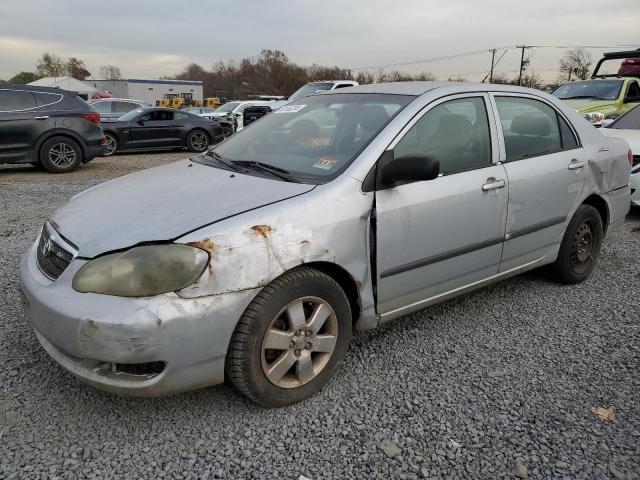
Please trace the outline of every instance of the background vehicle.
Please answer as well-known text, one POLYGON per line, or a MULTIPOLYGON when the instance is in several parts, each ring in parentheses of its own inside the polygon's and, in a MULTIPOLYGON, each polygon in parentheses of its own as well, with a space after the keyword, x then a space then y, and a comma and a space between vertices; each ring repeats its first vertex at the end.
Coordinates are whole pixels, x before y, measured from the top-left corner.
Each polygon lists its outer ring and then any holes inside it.
POLYGON ((640 106, 637 106, 616 119, 606 127, 600 130, 605 136, 620 138, 626 140, 631 149, 632 155, 632 166, 630 179, 631 193, 631 204, 640 207, 640 106))
POLYGON ((215 113, 216 108, 208 107, 191 107, 184 110, 185 111, 199 116, 205 118, 214 118, 219 117, 215 113))
POLYGON ((215 110, 212 115, 218 118, 224 118, 234 125, 234 132, 242 130, 244 127, 244 118, 243 113, 246 108, 251 106, 264 105, 269 106, 276 102, 256 101, 232 101, 222 105, 215 110))
POLYGON ((88 102, 91 107, 100 114, 101 121, 107 119, 107 120, 116 119, 128 112, 135 109, 140 108, 149 107, 150 105, 143 101, 130 99, 111 98, 92 100, 88 102))
POLYGON ((175 109, 148 107, 132 110, 115 121, 106 121, 102 123, 105 137, 107 150, 105 156, 113 155, 116 151, 149 150, 157 150, 181 148, 186 148, 194 152, 201 152, 206 150, 210 144, 219 143, 226 135, 230 134, 230 124, 217 119, 208 119, 175 109))
POLYGON ((402 84, 376 84, 306 97, 262 119, 205 154, 94 186, 55 212, 20 264, 21 280, 28 316, 44 349, 62 366, 98 388, 131 395, 162 395, 223 382, 225 377, 252 400, 270 406, 282 406, 309 398, 331 378, 348 347, 352 328, 366 329, 516 274, 548 264, 558 281, 570 284, 584 281, 595 268, 606 231, 623 223, 629 208, 629 148, 623 140, 605 137, 562 102, 542 92, 513 86, 417 82, 402 84), (50 266, 43 247, 64 238, 74 244, 65 263, 50 266))
POLYGON ((69 172, 98 156, 102 155, 105 149, 105 139, 100 124, 100 115, 89 107, 86 102, 74 93, 55 88, 5 84, 0 86, 0 163, 29 163, 41 165, 49 171, 55 173, 69 172))
POLYGON ((354 86, 358 86, 358 82, 349 80, 329 80, 325 81, 311 82, 301 87, 292 94, 286 101, 291 102, 298 100, 298 99, 318 92, 331 90, 354 86))
POLYGON ((557 88, 552 95, 564 100, 596 126, 602 126, 602 121, 608 118, 613 118, 629 110, 640 103, 640 53, 640 49, 633 51, 613 52, 605 53, 598 63, 590 80, 575 81, 566 83, 557 88))

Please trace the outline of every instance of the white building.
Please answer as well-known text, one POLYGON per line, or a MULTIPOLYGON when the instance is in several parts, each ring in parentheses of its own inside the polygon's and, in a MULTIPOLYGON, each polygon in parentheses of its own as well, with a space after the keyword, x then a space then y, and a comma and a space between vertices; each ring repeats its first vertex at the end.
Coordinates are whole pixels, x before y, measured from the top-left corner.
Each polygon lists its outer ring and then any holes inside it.
POLYGON ((158 100, 168 95, 174 95, 190 97, 194 100, 203 100, 203 85, 201 81, 178 80, 166 80, 123 79, 119 80, 85 80, 87 84, 99 91, 106 91, 111 93, 115 98, 127 98, 141 100, 153 105, 158 100))
POLYGON ((76 92, 85 99, 90 97, 98 91, 95 87, 91 86, 84 82, 71 77, 45 77, 28 84, 33 86, 50 87, 59 88, 63 90, 76 92))

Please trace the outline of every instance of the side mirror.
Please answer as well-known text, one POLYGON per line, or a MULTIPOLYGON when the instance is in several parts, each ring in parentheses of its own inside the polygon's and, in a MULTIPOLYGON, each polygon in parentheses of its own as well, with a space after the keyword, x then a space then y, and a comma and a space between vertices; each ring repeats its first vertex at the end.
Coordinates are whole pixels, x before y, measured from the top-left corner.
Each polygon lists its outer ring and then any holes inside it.
POLYGON ((416 155, 406 156, 394 158, 392 151, 387 151, 380 160, 379 171, 376 186, 377 190, 386 189, 405 184, 423 181, 432 180, 438 177, 439 173, 439 161, 432 157, 416 155))
POLYGON ((636 103, 640 102, 640 97, 636 96, 628 96, 624 98, 623 103, 636 103))
POLYGON ((143 126, 144 124, 144 120, 142 119, 138 119, 137 122, 139 125, 143 126))

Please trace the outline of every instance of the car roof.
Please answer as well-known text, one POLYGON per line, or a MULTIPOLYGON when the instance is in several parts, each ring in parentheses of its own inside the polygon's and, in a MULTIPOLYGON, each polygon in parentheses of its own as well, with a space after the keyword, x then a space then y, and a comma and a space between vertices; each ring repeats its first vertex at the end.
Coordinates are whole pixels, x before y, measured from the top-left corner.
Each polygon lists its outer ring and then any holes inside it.
POLYGON ((76 92, 64 90, 60 88, 55 87, 35 86, 31 85, 15 84, 0 84, 0 89, 15 90, 29 91, 46 93, 69 94, 76 95, 76 92))
POLYGON ((316 95, 335 95, 347 93, 363 93, 409 95, 418 96, 437 89, 447 89, 448 91, 464 93, 466 92, 489 91, 499 91, 519 93, 540 93, 540 91, 529 88, 510 85, 479 83, 457 82, 446 82, 431 81, 427 82, 400 82, 378 83, 362 85, 331 90, 317 93, 316 95))
POLYGON ((108 98, 104 98, 90 99, 88 103, 92 103, 100 101, 117 101, 128 102, 139 103, 147 105, 149 103, 141 100, 131 99, 122 98, 110 97, 108 98))

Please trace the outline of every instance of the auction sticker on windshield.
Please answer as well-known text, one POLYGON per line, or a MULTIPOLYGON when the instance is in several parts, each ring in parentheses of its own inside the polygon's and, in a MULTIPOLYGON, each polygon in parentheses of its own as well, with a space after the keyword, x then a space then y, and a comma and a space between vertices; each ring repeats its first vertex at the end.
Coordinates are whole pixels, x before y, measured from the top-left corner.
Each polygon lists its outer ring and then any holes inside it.
POLYGON ((277 112, 274 113, 294 113, 298 112, 303 109, 306 105, 286 105, 275 111, 277 112))
POLYGON ((319 169, 329 170, 335 166, 336 162, 336 160, 323 158, 321 158, 312 166, 315 168, 321 168, 319 169))

